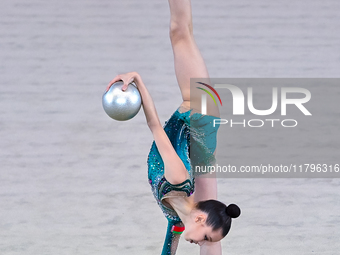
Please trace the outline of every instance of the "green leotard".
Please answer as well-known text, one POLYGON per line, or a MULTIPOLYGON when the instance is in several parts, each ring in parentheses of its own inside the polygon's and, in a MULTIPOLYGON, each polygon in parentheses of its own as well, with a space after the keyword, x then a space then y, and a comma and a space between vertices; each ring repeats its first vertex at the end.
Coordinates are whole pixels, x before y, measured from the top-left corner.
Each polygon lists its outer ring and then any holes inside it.
POLYGON ((217 117, 195 113, 192 114, 192 111, 182 112, 178 109, 165 124, 164 129, 176 152, 184 164, 190 176, 187 180, 180 184, 174 185, 168 182, 164 176, 164 164, 154 141, 148 156, 148 177, 151 188, 158 204, 162 210, 165 216, 168 220, 168 225, 166 237, 163 248, 162 255, 170 255, 174 235, 171 231, 173 225, 180 225, 181 221, 176 212, 169 205, 162 202, 172 191, 171 195, 190 196, 194 191, 194 178, 201 173, 194 172, 195 166, 206 166, 214 164, 215 161, 214 152, 216 148, 216 138, 218 126, 214 127, 213 122, 217 117))

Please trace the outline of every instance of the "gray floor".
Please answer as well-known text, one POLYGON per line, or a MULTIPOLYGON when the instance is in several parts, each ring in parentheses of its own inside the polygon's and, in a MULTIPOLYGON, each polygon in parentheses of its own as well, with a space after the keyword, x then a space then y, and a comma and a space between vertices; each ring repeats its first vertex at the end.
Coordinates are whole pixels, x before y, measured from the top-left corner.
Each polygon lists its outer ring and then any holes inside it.
MULTIPOLYGON (((5 0, 0 3, 0 228, 0 254, 160 254, 166 223, 151 194, 146 177, 146 158, 152 138, 141 113, 128 123, 114 122, 106 116, 101 105, 101 97, 108 82, 118 73, 134 70, 140 72, 154 99, 161 119, 165 121, 181 101, 177 87, 168 33, 169 10, 166 0, 132 1, 81 1, 5 0)), ((196 38, 212 77, 339 77, 340 63, 340 4, 337 0, 283 1, 218 0, 214 1, 193 1, 193 12, 196 38)), ((223 242, 224 254, 337 254, 340 249, 339 241, 340 206, 339 179, 219 179, 219 197, 224 200, 237 203, 243 208, 242 217, 234 221, 232 232, 223 242)), ((178 254, 198 254, 198 247, 182 241, 178 254)))

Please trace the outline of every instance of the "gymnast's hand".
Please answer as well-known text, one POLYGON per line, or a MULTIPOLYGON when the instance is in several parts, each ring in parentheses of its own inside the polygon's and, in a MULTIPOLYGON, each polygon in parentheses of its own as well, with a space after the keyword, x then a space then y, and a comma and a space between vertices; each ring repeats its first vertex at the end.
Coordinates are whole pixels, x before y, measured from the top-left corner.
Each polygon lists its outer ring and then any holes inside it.
MULTIPOLYGON (((125 91, 128 87, 128 85, 136 79, 140 78, 140 75, 136 72, 128 72, 130 73, 121 74, 117 75, 114 79, 110 81, 106 89, 106 93, 114 83, 118 81, 123 81, 124 85, 123 84, 122 90, 125 91)), ((138 86, 137 82, 136 85, 138 86)))
POLYGON ((152 131, 154 127, 162 127, 159 120, 152 98, 142 80, 141 76, 136 72, 131 72, 123 74, 117 75, 114 79, 110 81, 106 89, 107 92, 113 84, 118 81, 123 81, 124 85, 123 84, 122 89, 124 92, 127 88, 129 83, 134 82, 136 85, 141 95, 142 100, 142 104, 148 125, 151 130, 152 131))

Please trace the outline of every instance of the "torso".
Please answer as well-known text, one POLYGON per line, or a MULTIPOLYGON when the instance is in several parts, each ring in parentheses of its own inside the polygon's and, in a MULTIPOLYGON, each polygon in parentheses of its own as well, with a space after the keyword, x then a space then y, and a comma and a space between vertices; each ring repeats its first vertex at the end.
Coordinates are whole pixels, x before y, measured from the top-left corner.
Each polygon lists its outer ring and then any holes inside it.
MULTIPOLYGON (((157 202, 168 220, 176 222, 181 221, 177 214, 167 202, 167 198, 182 197, 184 196, 189 197, 194 191, 194 178, 195 174, 192 170, 189 152, 190 142, 190 135, 196 138, 200 141, 202 136, 204 137, 204 128, 203 130, 203 134, 199 133, 201 129, 192 129, 191 122, 196 123, 203 124, 206 126, 210 124, 214 116, 201 115, 200 113, 195 113, 191 110, 186 112, 185 104, 175 112, 165 124, 164 129, 176 152, 182 161, 188 173, 189 178, 185 181, 185 185, 178 185, 180 186, 173 185, 166 180, 164 176, 164 164, 154 141, 153 143, 148 158, 148 179, 157 202)), ((195 157, 204 160, 212 158, 214 156, 209 152, 203 154, 208 154, 201 157, 199 157, 202 153, 195 151, 193 152, 199 155, 195 157)), ((203 140, 201 143, 206 143, 203 140)), ((203 148, 208 147, 204 145, 203 148)))

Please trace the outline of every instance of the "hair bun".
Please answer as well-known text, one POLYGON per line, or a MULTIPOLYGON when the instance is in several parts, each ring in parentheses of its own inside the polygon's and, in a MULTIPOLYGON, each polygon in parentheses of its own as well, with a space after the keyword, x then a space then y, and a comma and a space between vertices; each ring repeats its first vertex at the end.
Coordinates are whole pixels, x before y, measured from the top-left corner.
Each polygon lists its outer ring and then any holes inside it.
POLYGON ((241 215, 241 211, 239 207, 235 204, 231 204, 227 206, 226 210, 226 214, 232 218, 236 218, 239 217, 240 213, 241 215))

